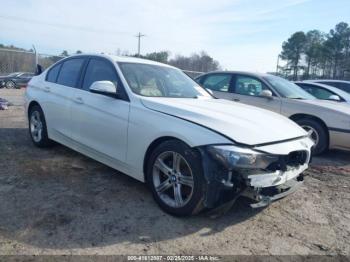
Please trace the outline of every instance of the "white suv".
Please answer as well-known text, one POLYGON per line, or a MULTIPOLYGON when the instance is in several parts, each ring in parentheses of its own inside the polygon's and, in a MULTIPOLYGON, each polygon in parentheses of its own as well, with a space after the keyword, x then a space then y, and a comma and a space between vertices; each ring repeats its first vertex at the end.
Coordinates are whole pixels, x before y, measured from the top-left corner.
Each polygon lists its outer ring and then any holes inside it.
POLYGON ((214 98, 181 71, 170 66, 142 59, 99 55, 76 55, 60 61, 30 81, 26 93, 26 108, 29 120, 29 131, 34 144, 39 147, 49 146, 55 141, 62 144, 148 184, 157 203, 166 211, 174 215, 188 215, 197 213, 204 208, 213 208, 235 199, 242 194, 253 198, 257 203, 252 204, 253 207, 265 206, 274 200, 293 192, 303 180, 302 173, 308 166, 310 159, 310 149, 314 144, 305 131, 293 122, 280 115, 254 107, 214 98))

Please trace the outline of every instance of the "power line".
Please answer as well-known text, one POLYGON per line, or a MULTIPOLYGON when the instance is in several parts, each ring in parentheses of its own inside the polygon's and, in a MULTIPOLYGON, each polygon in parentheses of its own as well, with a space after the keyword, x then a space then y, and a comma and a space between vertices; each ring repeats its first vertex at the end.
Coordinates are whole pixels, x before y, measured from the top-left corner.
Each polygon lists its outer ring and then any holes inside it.
POLYGON ((59 28, 61 29, 70 30, 83 31, 91 33, 95 33, 114 34, 122 34, 126 35, 130 33, 127 32, 110 30, 101 29, 82 26, 77 26, 65 24, 58 23, 46 22, 41 20, 31 19, 26 18, 17 16, 8 16, 0 14, 0 19, 3 19, 10 20, 18 22, 35 24, 40 25, 59 28))
POLYGON ((138 35, 134 36, 138 38, 138 57, 140 57, 140 47, 141 37, 147 36, 145 35, 144 35, 139 32, 138 35))

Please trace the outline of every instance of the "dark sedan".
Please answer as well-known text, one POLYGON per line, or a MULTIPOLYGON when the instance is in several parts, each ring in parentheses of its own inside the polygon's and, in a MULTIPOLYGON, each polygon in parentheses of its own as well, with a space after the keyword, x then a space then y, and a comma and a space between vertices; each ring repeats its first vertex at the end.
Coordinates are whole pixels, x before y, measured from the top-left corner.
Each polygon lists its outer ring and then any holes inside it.
POLYGON ((19 88, 25 86, 27 86, 26 85, 34 75, 33 73, 23 72, 15 72, 5 76, 1 76, 0 79, 0 88, 10 88, 8 89, 15 88, 19 88))

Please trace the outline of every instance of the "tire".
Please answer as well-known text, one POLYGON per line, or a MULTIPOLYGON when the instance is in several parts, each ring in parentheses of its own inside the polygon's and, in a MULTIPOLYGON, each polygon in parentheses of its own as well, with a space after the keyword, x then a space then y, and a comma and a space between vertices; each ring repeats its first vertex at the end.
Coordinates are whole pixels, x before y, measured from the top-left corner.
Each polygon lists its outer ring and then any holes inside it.
POLYGON ((48 138, 46 122, 43 112, 40 106, 36 105, 35 105, 30 108, 29 117, 29 131, 32 141, 33 142, 35 146, 42 148, 49 147, 53 145, 53 141, 48 138))
POLYGON ((203 205, 205 193, 205 183, 200 154, 182 142, 177 140, 169 140, 164 142, 155 148, 149 157, 146 172, 146 179, 155 200, 164 211, 175 216, 187 216, 199 213, 204 207, 203 205), (177 166, 174 170, 174 156, 176 160, 177 166))
POLYGON ((16 83, 12 81, 7 81, 5 84, 6 88, 9 89, 15 89, 16 87, 16 83))
POLYGON ((312 138, 316 143, 312 151, 314 155, 318 155, 323 153, 328 150, 328 137, 327 132, 323 126, 317 121, 312 119, 301 119, 296 121, 297 125, 298 124, 307 131, 309 132, 309 131, 313 132, 312 137, 312 138))

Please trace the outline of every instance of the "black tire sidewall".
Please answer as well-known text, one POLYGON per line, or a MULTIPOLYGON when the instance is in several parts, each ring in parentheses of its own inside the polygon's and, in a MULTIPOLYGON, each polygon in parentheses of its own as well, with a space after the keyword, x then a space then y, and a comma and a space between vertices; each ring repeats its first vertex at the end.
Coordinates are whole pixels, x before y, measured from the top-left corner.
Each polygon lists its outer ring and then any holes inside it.
POLYGON ((40 106, 36 105, 35 105, 30 108, 29 117, 29 128, 28 128, 32 142, 38 147, 47 147, 52 145, 52 141, 48 138, 47 127, 45 117, 43 112, 40 106), (32 134, 30 130, 30 124, 32 113, 36 111, 39 113, 40 117, 43 127, 41 140, 38 142, 37 142, 33 139, 32 134))
POLYGON ((11 88, 10 88, 8 87, 8 83, 13 83, 13 85, 12 90, 13 89, 17 88, 16 87, 16 83, 13 81, 10 80, 5 83, 5 87, 8 89, 11 89, 11 88))
POLYGON ((153 197, 159 206, 166 212, 172 215, 177 216, 187 216, 195 214, 200 212, 203 208, 203 204, 205 192, 205 182, 201 160, 200 153, 193 149, 192 149, 184 143, 180 141, 174 140, 170 140, 163 143, 156 147, 149 157, 146 172, 146 177, 147 183, 152 192, 153 197), (194 181, 194 185, 192 197, 186 205, 180 208, 174 208, 169 206, 162 201, 156 192, 155 187, 153 181, 153 167, 156 160, 158 156, 162 153, 168 151, 173 151, 179 153, 187 162, 192 170, 193 177, 194 181))
POLYGON ((312 119, 303 119, 296 121, 300 126, 309 126, 311 127, 318 133, 319 139, 318 145, 315 145, 315 146, 312 151, 314 155, 318 155, 324 153, 328 148, 328 137, 326 131, 322 125, 316 121, 312 119))

